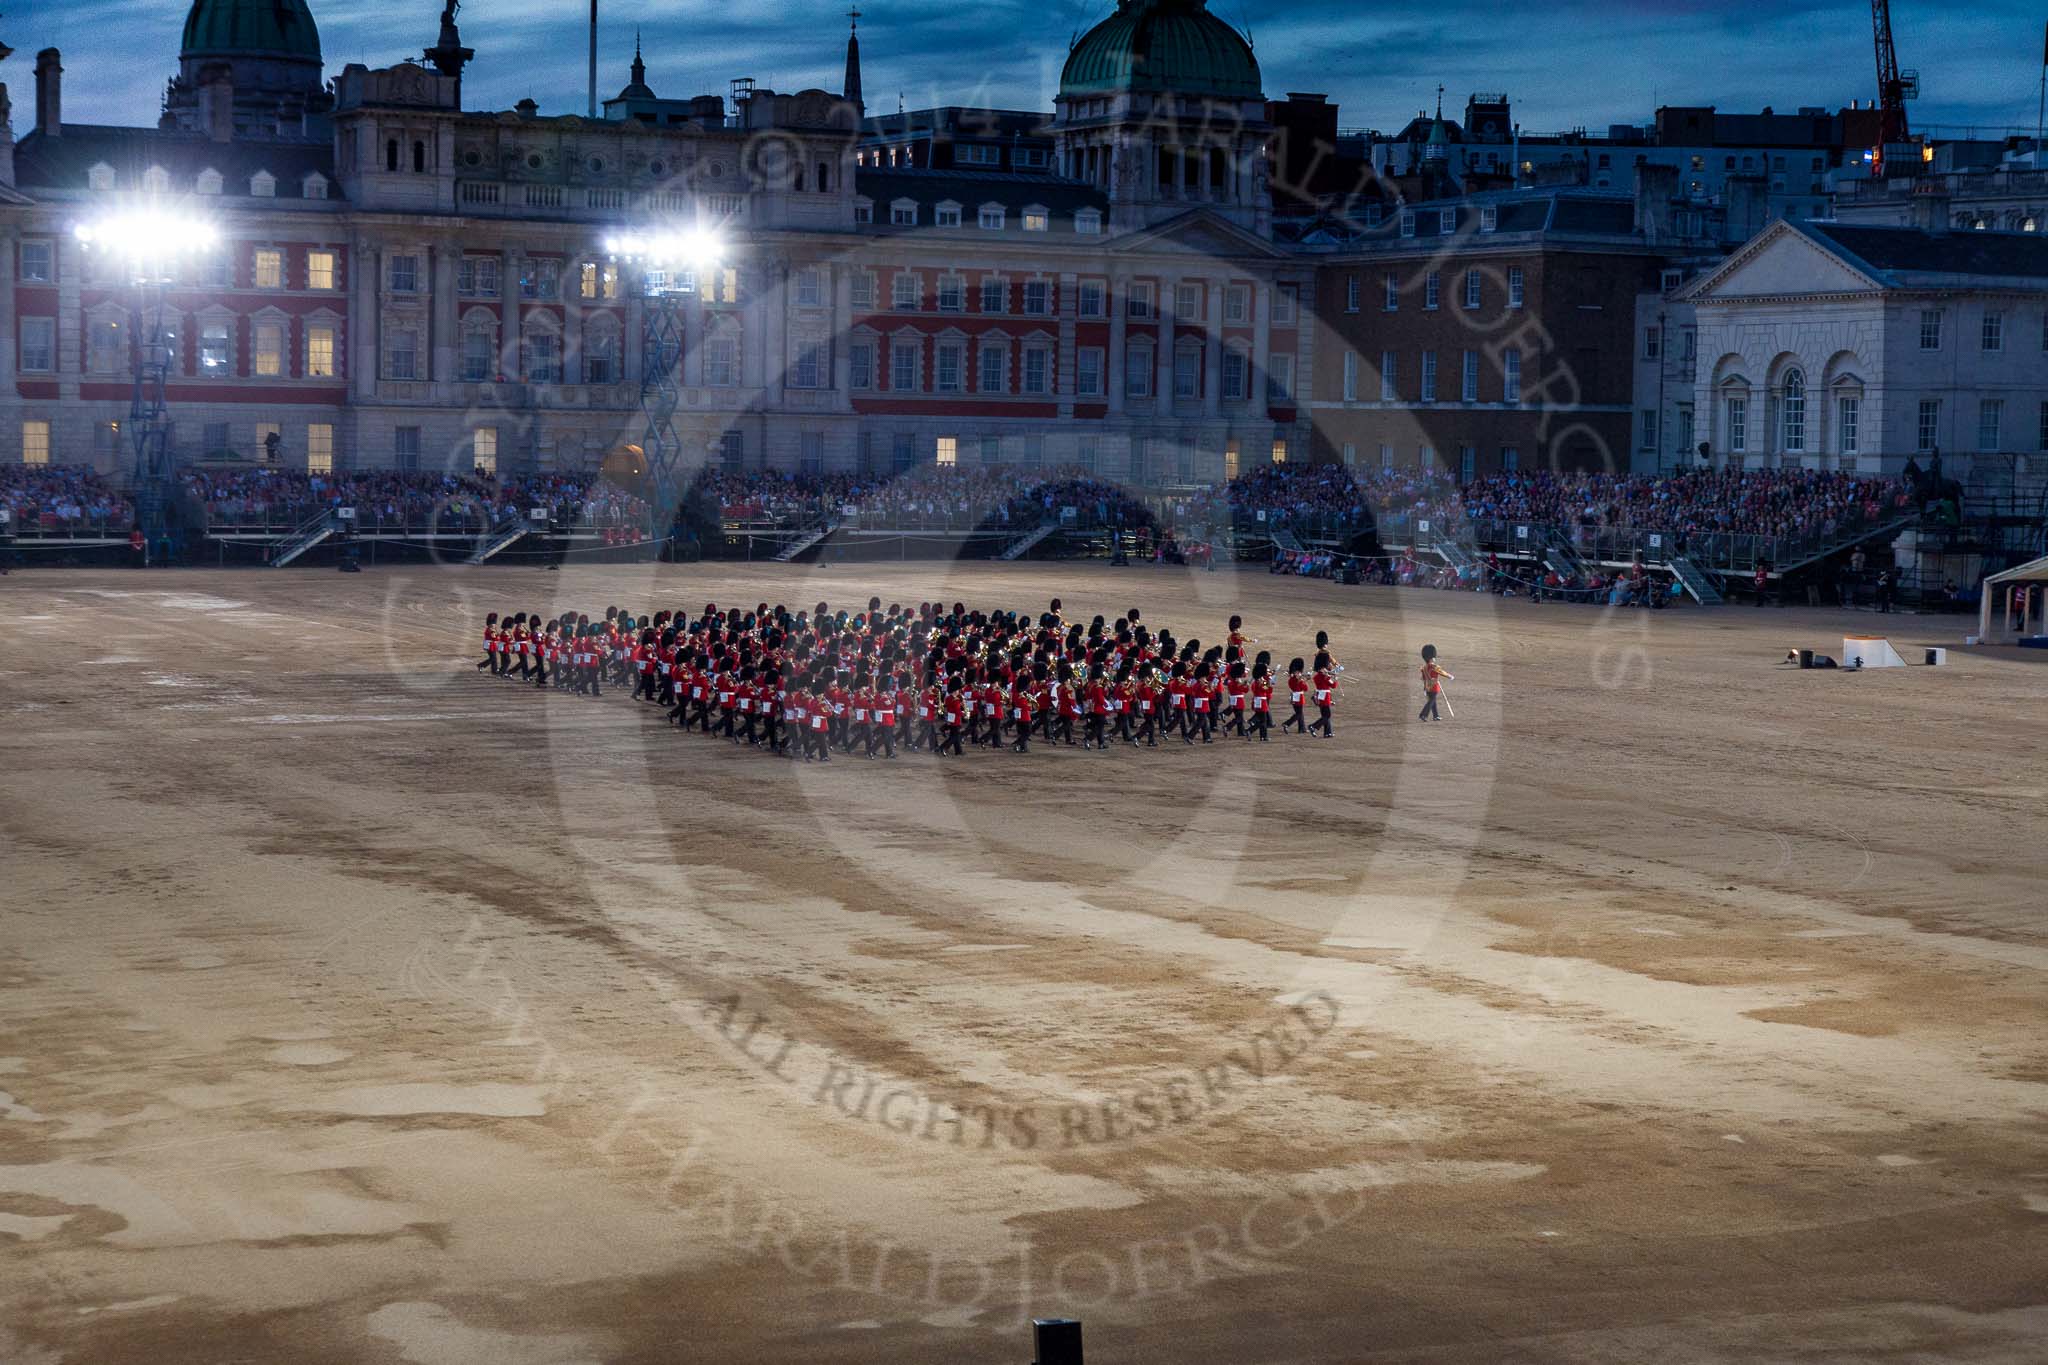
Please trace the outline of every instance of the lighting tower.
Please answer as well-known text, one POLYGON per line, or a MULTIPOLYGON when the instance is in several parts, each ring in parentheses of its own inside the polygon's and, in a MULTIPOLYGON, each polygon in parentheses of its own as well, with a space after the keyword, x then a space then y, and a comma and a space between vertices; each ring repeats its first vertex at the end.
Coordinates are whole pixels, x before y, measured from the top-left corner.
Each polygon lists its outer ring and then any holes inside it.
POLYGON ((129 337, 133 382, 128 428, 135 453, 133 480, 139 524, 148 547, 161 543, 172 478, 171 424, 166 397, 167 378, 178 362, 175 333, 166 323, 168 289, 178 281, 180 267, 216 248, 220 233, 209 220, 153 202, 76 225, 73 233, 86 252, 107 259, 130 292, 131 331, 129 337))
POLYGON ((641 408, 646 422, 642 445, 654 483, 654 534, 665 535, 680 500, 679 483, 682 443, 673 419, 681 401, 680 367, 683 355, 685 306, 699 295, 699 281, 723 262, 724 244, 719 235, 706 229, 664 229, 622 233, 607 240, 607 252, 627 276, 626 284, 643 303, 641 408))

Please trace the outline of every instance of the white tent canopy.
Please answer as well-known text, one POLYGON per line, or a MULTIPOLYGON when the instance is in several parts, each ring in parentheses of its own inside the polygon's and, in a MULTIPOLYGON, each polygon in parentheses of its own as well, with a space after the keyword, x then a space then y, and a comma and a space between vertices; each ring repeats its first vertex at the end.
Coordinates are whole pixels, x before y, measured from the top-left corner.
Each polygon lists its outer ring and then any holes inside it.
POLYGON ((2048 635, 2048 556, 1985 579, 1980 608, 1980 642, 1987 644, 2013 644, 2025 637, 2048 635))

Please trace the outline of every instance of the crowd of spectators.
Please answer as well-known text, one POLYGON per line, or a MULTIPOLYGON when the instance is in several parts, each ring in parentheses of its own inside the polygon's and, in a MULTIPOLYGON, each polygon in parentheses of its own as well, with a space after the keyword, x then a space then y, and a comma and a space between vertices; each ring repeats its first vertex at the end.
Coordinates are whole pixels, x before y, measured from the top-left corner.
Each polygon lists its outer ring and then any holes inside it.
POLYGON ((209 527, 297 526, 334 507, 352 506, 365 526, 393 525, 450 532, 477 531, 542 506, 557 518, 606 526, 644 523, 647 504, 628 492, 583 474, 552 473, 500 480, 489 476, 370 471, 319 474, 271 468, 227 470, 191 469, 182 474, 183 490, 203 507, 209 527))
POLYGON ((0 503, 11 512, 14 532, 25 535, 42 532, 126 534, 136 518, 132 500, 92 467, 14 464, 0 467, 0 503))
POLYGON ((973 468, 923 466, 897 474, 798 475, 772 472, 704 474, 696 486, 716 497, 726 520, 791 522, 852 518, 866 525, 908 529, 1030 528, 1069 506, 1080 510, 1099 524, 1150 525, 1151 512, 1122 486, 1097 479, 1080 468, 977 467, 973 468))
MULTIPOLYGON (((1301 532, 1303 539, 1337 539, 1377 523, 1391 544, 1416 517, 1433 517, 1444 530, 1481 522, 1541 524, 1584 532, 1618 530, 1779 538, 1825 536, 1913 505, 1907 483, 1832 471, 1703 469, 1660 476, 1544 471, 1496 473, 1463 484, 1439 470, 1353 469, 1334 464, 1268 464, 1194 495, 1151 503, 1081 468, 920 466, 900 473, 797 474, 706 470, 695 483, 727 520, 799 524, 826 517, 884 529, 1027 529, 1072 507, 1093 526, 1152 527, 1156 510, 1182 540, 1209 539, 1226 528, 1301 532)), ((649 506, 636 494, 586 472, 507 477, 380 470, 321 474, 262 467, 236 470, 192 469, 181 474, 183 490, 203 508, 209 526, 297 526, 331 506, 354 505, 364 523, 472 531, 542 506, 558 519, 615 528, 644 526, 649 506)), ((133 504, 108 479, 84 467, 12 466, 0 471, 0 493, 23 529, 131 522, 133 504)), ((1276 572, 1332 575, 1337 561, 1312 549, 1274 561, 1276 572)), ((1572 583, 1561 591, 1590 591, 1601 585, 1572 583)))
POLYGON ((1526 522, 1571 528, 1670 532, 1684 535, 1729 534, 1779 539, 1823 537, 1910 507, 1913 495, 1901 480, 1870 478, 1837 471, 1704 469, 1658 476, 1576 472, 1503 472, 1424 496, 1425 508, 1441 516, 1461 515, 1468 521, 1526 522))

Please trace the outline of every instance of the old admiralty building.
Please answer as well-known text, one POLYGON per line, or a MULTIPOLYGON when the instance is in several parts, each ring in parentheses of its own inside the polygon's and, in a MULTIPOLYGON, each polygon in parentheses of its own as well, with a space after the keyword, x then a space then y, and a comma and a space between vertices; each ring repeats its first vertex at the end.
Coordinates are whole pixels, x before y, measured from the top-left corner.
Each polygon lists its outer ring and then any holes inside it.
POLYGON ((123 467, 133 364, 129 291, 72 233, 77 222, 122 206, 173 203, 216 222, 222 246, 183 267, 164 297, 174 338, 166 389, 178 459, 265 458, 301 468, 585 469, 639 454, 648 374, 643 276, 613 248, 622 230, 715 233, 720 253, 694 273, 669 382, 684 463, 750 469, 891 471, 923 463, 1079 465, 1139 484, 1206 482, 1268 460, 1316 458, 1383 464, 1591 461, 1630 443, 1627 364, 1546 404, 1530 399, 1551 350, 1629 352, 1633 296, 1675 245, 1644 240, 1627 193, 1478 196, 1447 181, 1373 179, 1335 217, 1275 183, 1280 121, 1335 114, 1313 96, 1269 104, 1250 44, 1199 0, 1128 0, 1071 46, 1052 115, 959 109, 872 115, 863 107, 857 34, 841 90, 780 93, 737 80, 723 95, 659 97, 636 50, 628 83, 589 115, 466 108, 461 79, 470 57, 450 7, 420 58, 325 77, 317 26, 302 0, 194 0, 155 128, 67 123, 61 53, 36 55, 33 110, 0 108, 26 134, 0 136, 0 458, 123 467), (1546 431, 1573 431, 1572 448, 1545 450, 1546 431))

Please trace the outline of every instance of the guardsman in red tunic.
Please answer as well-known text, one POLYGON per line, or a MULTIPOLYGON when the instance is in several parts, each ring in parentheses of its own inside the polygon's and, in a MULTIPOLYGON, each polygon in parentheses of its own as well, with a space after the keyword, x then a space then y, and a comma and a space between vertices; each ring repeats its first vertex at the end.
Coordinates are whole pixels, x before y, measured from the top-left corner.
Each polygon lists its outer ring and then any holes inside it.
POLYGON ((1438 661, 1437 652, 1433 645, 1427 645, 1422 652, 1423 661, 1420 672, 1425 691, 1426 700, 1418 719, 1423 721, 1440 720, 1439 705, 1442 695, 1442 681, 1455 679, 1438 661))
POLYGON ((498 614, 494 611, 488 615, 483 634, 485 654, 484 660, 477 664, 477 671, 491 670, 495 673, 498 654, 498 614))
POLYGON ((896 740, 899 700, 895 678, 882 674, 872 696, 870 754, 879 749, 882 757, 892 759, 896 758, 896 740))
POLYGON ((942 755, 949 749, 956 756, 963 754, 962 739, 968 710, 973 704, 963 677, 955 674, 948 682, 943 704, 944 736, 938 751, 942 755))
POLYGON ((1268 742, 1271 723, 1271 711, 1274 689, 1267 664, 1259 663, 1254 666, 1251 688, 1251 732, 1246 738, 1256 737, 1260 742, 1268 742))
POLYGON ((1027 753, 1029 749, 1029 737, 1035 717, 1035 698, 1032 680, 1020 674, 1011 689, 1010 700, 1011 718, 1016 726, 1016 737, 1013 747, 1017 753, 1027 753))
POLYGON ((1332 714, 1337 683, 1333 661, 1327 650, 1317 653, 1315 670, 1311 680, 1313 696, 1319 711, 1318 719, 1307 727, 1306 733, 1314 734, 1320 731, 1321 737, 1328 738, 1333 737, 1332 714))
POLYGON ((1297 657, 1290 661, 1288 676, 1286 680, 1287 692, 1292 709, 1292 713, 1281 727, 1283 733, 1290 729, 1294 729, 1305 735, 1307 731, 1305 708, 1309 688, 1303 659, 1297 657))
POLYGON ((1148 666, 1141 670, 1136 681, 1133 697, 1139 722, 1134 742, 1142 740, 1146 747, 1157 747, 1157 738, 1161 692, 1155 672, 1148 666))

